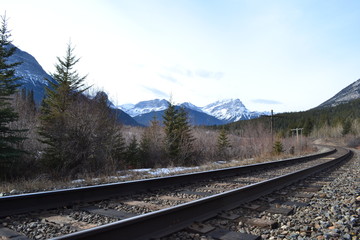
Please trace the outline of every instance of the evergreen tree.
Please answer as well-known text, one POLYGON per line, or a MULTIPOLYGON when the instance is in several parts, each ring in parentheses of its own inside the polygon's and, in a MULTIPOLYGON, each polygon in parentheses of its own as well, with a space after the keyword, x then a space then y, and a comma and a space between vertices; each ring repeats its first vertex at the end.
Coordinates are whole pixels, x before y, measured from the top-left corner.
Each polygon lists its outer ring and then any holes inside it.
POLYGON ((193 145, 194 139, 191 132, 192 131, 190 125, 188 121, 188 115, 184 108, 182 106, 178 111, 177 117, 177 121, 178 135, 180 136, 179 153, 179 163, 187 165, 191 164, 191 158, 194 153, 193 145))
POLYGON ((191 134, 191 130, 190 126, 188 122, 188 117, 186 112, 184 108, 176 109, 176 106, 170 102, 168 108, 165 110, 163 118, 164 120, 163 122, 165 126, 165 148, 169 158, 176 164, 180 165, 183 164, 190 164, 190 159, 193 153, 193 143, 194 139, 191 134))
POLYGON ((313 123, 310 118, 307 118, 304 125, 303 129, 303 133, 305 136, 309 136, 311 133, 313 129, 313 123))
POLYGON ((142 135, 141 138, 139 145, 139 150, 140 160, 141 158, 145 165, 149 165, 149 160, 151 157, 151 140, 148 130, 147 132, 145 128, 145 130, 142 135))
POLYGON ((344 136, 350 133, 351 132, 352 124, 350 120, 348 119, 344 121, 342 125, 343 129, 342 130, 342 135, 344 136))
POLYGON ((57 57, 58 63, 55 65, 56 69, 55 73, 51 74, 53 80, 47 79, 49 87, 46 87, 46 95, 43 101, 41 111, 41 126, 39 132, 42 138, 41 141, 47 145, 43 157, 45 165, 50 169, 57 172, 61 169, 66 171, 66 165, 72 164, 68 162, 74 156, 69 156, 68 149, 75 146, 70 146, 72 138, 77 133, 71 132, 67 123, 67 119, 69 114, 68 109, 87 88, 84 88, 84 81, 87 76, 80 77, 76 70, 72 69, 78 63, 79 59, 75 57, 73 53, 74 49, 69 42, 66 53, 64 58, 57 57))
POLYGON ((135 136, 133 136, 133 137, 126 149, 125 154, 127 163, 130 168, 134 168, 141 167, 140 159, 140 155, 139 146, 137 140, 135 136))
POLYGON ((125 144, 125 139, 120 131, 117 131, 113 136, 113 141, 108 145, 111 145, 110 150, 111 159, 113 160, 113 163, 117 169, 121 168, 120 163, 124 160, 125 156, 126 147, 125 144))
POLYGON ((281 141, 277 140, 274 144, 273 149, 273 153, 277 155, 280 155, 283 151, 283 143, 282 145, 281 141))
POLYGON ((178 112, 175 107, 176 106, 172 103, 170 101, 168 107, 165 111, 163 117, 163 123, 165 127, 165 146, 166 152, 169 157, 171 160, 175 160, 177 157, 179 153, 180 138, 179 138, 177 126, 177 118, 178 112))
POLYGON ((25 130, 12 129, 9 124, 18 120, 18 115, 12 106, 10 101, 20 85, 17 81, 21 78, 15 76, 15 71, 14 67, 18 66, 21 62, 10 63, 9 59, 14 53, 16 49, 11 43, 10 39, 11 35, 8 29, 6 15, 1 17, 0 42, 0 163, 2 163, 0 167, 6 162, 8 163, 19 158, 24 153, 15 146, 25 139, 19 136, 25 130))
POLYGON ((57 57, 58 62, 55 66, 56 72, 50 75, 54 81, 47 79, 47 81, 50 87, 46 87, 46 96, 44 100, 44 105, 45 111, 50 111, 49 117, 63 114, 67 110, 69 106, 76 98, 76 97, 89 88, 84 88, 84 81, 86 78, 86 76, 80 77, 76 70, 73 69, 80 59, 75 57, 73 53, 74 49, 69 42, 67 47, 66 56, 62 59, 57 57))
POLYGON ((225 128, 222 128, 218 136, 217 143, 217 148, 219 156, 222 157, 227 158, 227 149, 231 147, 231 145, 227 135, 227 130, 226 132, 225 128))

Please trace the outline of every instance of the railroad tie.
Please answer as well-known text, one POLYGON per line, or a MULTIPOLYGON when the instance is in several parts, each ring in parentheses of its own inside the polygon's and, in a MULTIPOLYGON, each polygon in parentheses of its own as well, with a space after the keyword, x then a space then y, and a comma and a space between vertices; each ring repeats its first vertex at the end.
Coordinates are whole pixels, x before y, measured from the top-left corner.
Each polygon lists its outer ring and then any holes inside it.
POLYGON ((198 233, 205 234, 214 230, 216 228, 210 225, 205 224, 197 222, 195 222, 187 228, 188 231, 198 233))
POLYGON ((240 217, 240 215, 234 214, 232 213, 222 212, 218 214, 218 217, 228 220, 234 220, 240 217))
POLYGON ((130 200, 128 201, 124 201, 123 203, 130 206, 135 206, 143 208, 147 208, 152 211, 156 211, 165 208, 158 205, 154 204, 141 201, 130 200))
POLYGON ((23 235, 12 230, 8 228, 2 227, 0 227, 0 239, 5 239, 22 240, 30 240, 30 239, 23 235))
POLYGON ((308 203, 303 202, 291 201, 284 201, 278 200, 274 202, 274 204, 283 205, 293 207, 305 207, 311 205, 308 203))
POLYGON ((275 207, 270 207, 269 209, 265 210, 267 212, 273 214, 280 214, 286 216, 290 215, 294 213, 294 209, 293 208, 289 208, 275 207))
POLYGON ((159 200, 172 201, 181 201, 186 202, 193 201, 190 199, 182 198, 180 197, 172 196, 162 195, 164 196, 159 196, 158 198, 159 200))
POLYGON ((196 222, 187 228, 188 231, 203 234, 205 234, 215 239, 222 240, 239 240, 237 239, 246 240, 259 240, 262 238, 259 236, 231 231, 223 229, 217 229, 213 226, 196 222))
POLYGON ((192 191, 188 190, 183 190, 185 191, 180 192, 181 194, 194 195, 202 196, 204 197, 213 195, 213 193, 205 192, 192 191))
POLYGON ((62 225, 66 225, 77 231, 84 230, 96 227, 98 225, 81 221, 78 221, 74 219, 69 216, 65 215, 49 215, 47 216, 42 217, 42 221, 44 221, 51 224, 62 225))
POLYGON ((217 229, 207 234, 207 235, 215 239, 224 240, 240 240, 238 239, 245 240, 260 240, 261 238, 262 237, 250 234, 243 233, 231 231, 223 229, 217 229))
POLYGON ((315 193, 320 191, 321 190, 323 186, 315 185, 307 185, 309 186, 304 186, 300 188, 301 191, 306 192, 311 192, 315 193))
POLYGON ((247 209, 258 211, 261 211, 259 209, 263 206, 256 204, 246 204, 241 207, 243 207, 247 209))
POLYGON ((251 219, 246 219, 243 221, 245 224, 254 226, 262 228, 267 228, 274 229, 278 227, 278 222, 272 220, 257 218, 249 218, 251 219))
POLYGON ((302 198, 309 199, 313 197, 315 195, 312 193, 307 193, 299 192, 301 193, 296 193, 292 196, 298 198, 302 198))
POLYGON ((100 215, 117 219, 121 220, 122 219, 130 218, 131 217, 136 216, 136 214, 132 213, 125 212, 112 209, 104 209, 94 206, 89 206, 91 207, 85 207, 80 209, 86 211, 88 211, 87 212, 100 215))

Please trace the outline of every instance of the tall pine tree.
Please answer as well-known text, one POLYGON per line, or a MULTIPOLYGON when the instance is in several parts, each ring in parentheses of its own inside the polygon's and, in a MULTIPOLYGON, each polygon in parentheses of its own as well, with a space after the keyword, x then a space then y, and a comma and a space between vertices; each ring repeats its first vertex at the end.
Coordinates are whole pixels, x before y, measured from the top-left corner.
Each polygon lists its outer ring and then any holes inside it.
POLYGON ((231 146, 230 140, 228 138, 227 132, 225 128, 222 128, 218 136, 217 141, 217 149, 219 157, 224 158, 225 158, 226 161, 228 157, 227 151, 231 146))
POLYGON ((168 107, 165 111, 163 117, 163 123, 165 127, 165 150, 168 156, 171 160, 176 160, 179 154, 179 150, 180 140, 178 133, 177 124, 177 118, 178 112, 174 105, 170 100, 168 107))
POLYGON ((164 111, 163 121, 165 128, 165 149, 168 156, 171 161, 177 165, 187 165, 191 163, 190 159, 193 154, 193 144, 194 138, 192 137, 191 130, 190 126, 188 122, 188 117, 187 113, 184 108, 177 109, 173 103, 169 102, 169 107, 164 111))
POLYGON ((79 59, 74 56, 74 49, 69 42, 66 53, 64 58, 57 57, 58 63, 55 65, 56 69, 55 73, 51 74, 52 80, 47 79, 49 87, 46 88, 46 95, 43 101, 41 111, 41 124, 39 132, 42 138, 41 141, 47 145, 43 157, 44 162, 46 167, 58 173, 60 169, 64 171, 72 165, 70 161, 73 156, 69 156, 69 152, 72 135, 71 130, 67 122, 70 106, 76 102, 79 95, 88 88, 84 88, 84 81, 87 76, 80 76, 74 68, 74 66, 78 63, 79 59))
POLYGON ((188 120, 188 114, 182 106, 178 111, 176 122, 177 122, 177 126, 178 130, 177 131, 180 138, 179 151, 179 155, 178 159, 180 164, 183 164, 188 165, 192 164, 191 159, 194 153, 193 143, 195 139, 194 138, 192 134, 192 130, 188 120))
POLYGON ((11 101, 18 88, 21 85, 17 82, 20 78, 15 76, 15 67, 21 64, 21 62, 10 63, 9 59, 17 49, 10 43, 13 42, 9 39, 11 36, 10 31, 8 30, 6 15, 1 16, 0 43, 0 163, 8 162, 12 162, 20 157, 24 153, 15 146, 24 139, 19 134, 24 130, 11 129, 9 124, 18 120, 18 115, 11 105, 11 101))

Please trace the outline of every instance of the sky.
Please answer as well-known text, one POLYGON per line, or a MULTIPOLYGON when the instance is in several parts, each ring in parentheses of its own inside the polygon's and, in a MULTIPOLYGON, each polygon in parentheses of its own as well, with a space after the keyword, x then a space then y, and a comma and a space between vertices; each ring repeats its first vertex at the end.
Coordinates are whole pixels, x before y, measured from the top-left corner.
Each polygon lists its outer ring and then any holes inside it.
POLYGON ((190 102, 201 107, 218 100, 233 98, 239 98, 249 110, 284 112, 304 111, 320 105, 360 77, 360 1, 354 0, 172 0, 0 0, 2 15, 6 14, 13 44, 34 56, 47 73, 52 73, 58 57, 64 56, 69 42, 75 47, 74 54, 81 59, 75 67, 81 75, 87 75, 86 84, 92 86, 93 91, 104 90, 116 105, 155 99, 172 99, 174 103, 190 102))

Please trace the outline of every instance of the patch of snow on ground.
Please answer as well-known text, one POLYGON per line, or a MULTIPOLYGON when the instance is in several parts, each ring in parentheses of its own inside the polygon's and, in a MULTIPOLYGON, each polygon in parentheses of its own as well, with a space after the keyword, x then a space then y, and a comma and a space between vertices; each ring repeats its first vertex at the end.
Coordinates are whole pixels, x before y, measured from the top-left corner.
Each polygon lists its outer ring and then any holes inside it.
POLYGON ((146 173, 150 175, 165 175, 178 172, 190 170, 196 170, 200 168, 198 167, 173 167, 169 168, 152 168, 136 169, 128 170, 131 172, 137 172, 146 173))
POLYGON ((71 181, 71 183, 82 183, 86 181, 85 179, 79 179, 71 181))
MULTIPOLYGON (((114 181, 123 179, 130 178, 132 177, 131 173, 141 173, 145 175, 160 176, 167 175, 180 172, 187 171, 199 170, 201 168, 199 167, 171 167, 167 168, 151 168, 133 169, 125 171, 120 171, 117 173, 121 176, 112 176, 106 177, 109 179, 114 181), (131 174, 126 174, 126 173, 130 173, 131 174)), ((84 179, 79 179, 71 181, 73 184, 77 184, 86 182, 86 180, 84 179)), ((92 181, 95 182, 99 182, 103 180, 100 178, 93 178, 92 181)), ((217 164, 222 164, 226 163, 226 161, 218 161, 217 164)))

